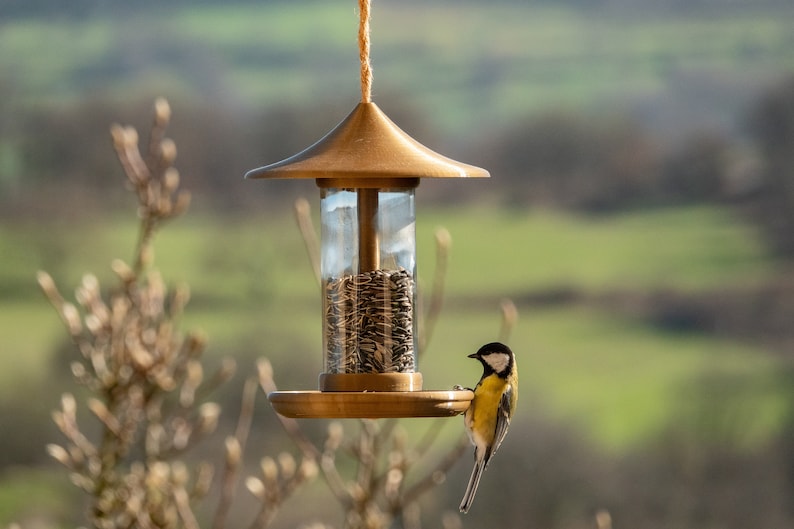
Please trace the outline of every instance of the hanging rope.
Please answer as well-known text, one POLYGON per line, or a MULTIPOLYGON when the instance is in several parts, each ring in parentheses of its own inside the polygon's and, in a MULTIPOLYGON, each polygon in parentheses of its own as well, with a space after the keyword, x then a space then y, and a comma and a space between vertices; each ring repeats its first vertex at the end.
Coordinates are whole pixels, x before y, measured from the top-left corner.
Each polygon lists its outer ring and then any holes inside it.
POLYGON ((359 14, 360 18, 358 38, 359 50, 361 66, 361 81, 362 103, 371 103, 371 95, 372 73, 370 61, 370 0, 359 0, 359 14))

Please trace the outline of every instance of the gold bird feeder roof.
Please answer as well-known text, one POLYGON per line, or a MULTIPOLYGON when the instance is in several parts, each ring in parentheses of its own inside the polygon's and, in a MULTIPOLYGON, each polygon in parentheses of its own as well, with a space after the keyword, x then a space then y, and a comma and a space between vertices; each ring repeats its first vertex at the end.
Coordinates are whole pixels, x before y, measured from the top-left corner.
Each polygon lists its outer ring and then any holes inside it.
POLYGON ((291 179, 310 178, 316 180, 318 186, 326 188, 404 188, 417 187, 420 178, 465 178, 490 177, 489 173, 484 169, 453 160, 435 152, 409 136, 394 123, 372 102, 360 102, 347 117, 318 142, 299 153, 282 161, 249 171, 245 178, 280 178, 291 179))

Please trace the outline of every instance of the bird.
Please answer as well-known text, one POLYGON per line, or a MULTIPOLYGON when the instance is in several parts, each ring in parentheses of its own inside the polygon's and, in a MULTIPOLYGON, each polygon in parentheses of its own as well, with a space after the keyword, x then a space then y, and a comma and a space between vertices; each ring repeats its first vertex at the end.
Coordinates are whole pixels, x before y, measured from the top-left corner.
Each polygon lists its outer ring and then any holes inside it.
POLYGON ((467 357, 479 360, 483 367, 483 374, 473 390, 474 396, 464 416, 465 427, 469 438, 475 449, 474 454, 475 463, 464 496, 460 505, 460 512, 467 513, 472 503, 484 470, 504 439, 516 406, 518 394, 518 375, 515 357, 511 349, 505 343, 493 342, 482 346, 479 350, 467 357))

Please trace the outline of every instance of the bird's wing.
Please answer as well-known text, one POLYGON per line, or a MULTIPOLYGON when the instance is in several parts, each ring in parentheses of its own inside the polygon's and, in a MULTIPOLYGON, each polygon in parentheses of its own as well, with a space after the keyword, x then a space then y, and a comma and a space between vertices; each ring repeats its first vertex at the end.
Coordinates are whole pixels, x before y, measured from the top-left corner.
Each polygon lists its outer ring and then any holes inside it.
POLYGON ((509 426, 512 409, 511 410, 512 402, 512 389, 509 385, 501 397, 497 413, 497 418, 496 422, 494 440, 490 451, 490 455, 496 452, 506 435, 509 426))

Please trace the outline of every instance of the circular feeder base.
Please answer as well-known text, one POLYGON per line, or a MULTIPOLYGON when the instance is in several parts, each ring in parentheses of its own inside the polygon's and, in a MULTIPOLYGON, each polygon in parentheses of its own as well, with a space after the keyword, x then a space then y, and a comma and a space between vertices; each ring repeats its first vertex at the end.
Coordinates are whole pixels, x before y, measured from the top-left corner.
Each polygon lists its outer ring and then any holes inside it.
POLYGON ((397 418, 420 417, 446 417, 458 415, 467 410, 474 395, 471 390, 437 390, 428 391, 347 392, 295 391, 277 391, 269 394, 268 398, 277 413, 290 418, 397 418))

